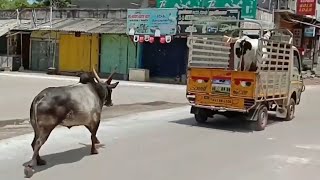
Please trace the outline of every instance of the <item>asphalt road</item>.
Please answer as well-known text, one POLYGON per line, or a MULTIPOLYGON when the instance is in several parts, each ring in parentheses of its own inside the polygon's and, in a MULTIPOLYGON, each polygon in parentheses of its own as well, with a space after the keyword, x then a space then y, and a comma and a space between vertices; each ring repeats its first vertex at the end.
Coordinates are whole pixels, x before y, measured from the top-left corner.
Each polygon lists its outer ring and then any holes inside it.
MULTIPOLYGON (((19 119, 24 119, 29 117, 29 110, 32 100, 40 91, 49 86, 57 86, 74 84, 78 82, 79 78, 75 77, 61 76, 52 76, 44 74, 26 73, 13 73, 0 72, 0 113, 1 111, 0 121, 3 121, 19 119)), ((187 103, 185 95, 185 86, 179 85, 170 85, 151 83, 137 83, 125 81, 120 81, 119 85, 113 92, 112 100, 115 105, 133 104, 159 102, 168 103, 187 103)))
MULTIPOLYGON (((291 122, 271 121, 265 131, 259 132, 252 132, 247 129, 242 122, 221 119, 209 122, 206 126, 198 126, 190 115, 188 106, 164 110, 146 112, 137 114, 117 117, 102 123, 98 132, 98 137, 102 144, 97 155, 90 155, 90 134, 84 127, 77 127, 70 130, 66 128, 59 128, 54 131, 40 153, 48 164, 42 167, 38 167, 32 179, 37 180, 75 179, 80 180, 92 179, 143 180, 161 180, 165 179, 184 180, 207 179, 232 180, 290 180, 319 179, 320 157, 319 129, 320 123, 317 117, 319 111, 318 104, 320 100, 320 88, 309 86, 303 96, 302 102, 297 108, 295 119, 291 122)), ((30 160, 32 151, 30 145, 33 135, 26 135, 0 141, 0 179, 18 180, 23 178, 23 164, 30 160)))
MULTIPOLYGON (((31 132, 33 131, 29 123, 29 108, 34 97, 43 89, 49 86, 57 86, 73 84, 78 82, 80 78, 67 76, 57 76, 35 73, 0 72, 0 140, 31 132)), ((141 112, 145 112, 155 110, 172 108, 182 106, 187 103, 185 96, 185 86, 179 85, 171 85, 151 83, 140 83, 136 82, 120 81, 119 85, 113 92, 113 98, 114 107, 103 108, 102 118, 107 121, 109 118, 141 112)))

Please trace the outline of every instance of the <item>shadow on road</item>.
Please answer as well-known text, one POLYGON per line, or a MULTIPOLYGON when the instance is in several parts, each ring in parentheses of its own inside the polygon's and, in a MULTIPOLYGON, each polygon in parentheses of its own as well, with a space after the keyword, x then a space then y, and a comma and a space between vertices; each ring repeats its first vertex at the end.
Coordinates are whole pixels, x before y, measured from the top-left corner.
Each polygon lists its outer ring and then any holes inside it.
MULTIPOLYGON (((223 116, 217 115, 213 118, 209 118, 207 123, 201 124, 197 123, 194 118, 192 118, 184 119, 176 121, 171 121, 174 123, 196 127, 206 128, 220 130, 232 132, 236 132, 247 133, 254 132, 251 127, 250 122, 251 121, 246 121, 242 119, 238 118, 229 118, 229 119, 223 116)), ((269 115, 268 127, 267 125, 266 129, 270 126, 278 123, 282 121, 281 120, 272 115, 269 115)))
MULTIPOLYGON (((91 148, 91 144, 89 145, 80 143, 78 144, 83 145, 83 147, 53 154, 42 156, 40 157, 47 162, 47 165, 41 166, 36 166, 34 167, 35 171, 33 175, 40 172, 48 169, 58 165, 64 164, 68 164, 77 162, 83 159, 84 157, 92 155, 90 154, 91 148)), ((101 144, 97 144, 96 147, 97 149, 104 148, 105 145, 101 144)), ((30 162, 28 161, 23 164, 24 168, 30 162)))

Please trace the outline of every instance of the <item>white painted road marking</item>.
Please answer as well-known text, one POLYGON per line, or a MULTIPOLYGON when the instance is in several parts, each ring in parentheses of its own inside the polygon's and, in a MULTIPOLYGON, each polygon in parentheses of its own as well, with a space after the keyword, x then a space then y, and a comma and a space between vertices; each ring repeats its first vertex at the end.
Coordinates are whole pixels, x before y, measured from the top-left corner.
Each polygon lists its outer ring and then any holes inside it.
POLYGON ((314 144, 311 144, 307 145, 296 145, 295 147, 297 148, 311 150, 320 150, 320 145, 314 144))
POLYGON ((307 158, 293 156, 283 155, 273 155, 269 157, 272 159, 273 159, 277 161, 284 162, 289 164, 298 165, 305 165, 311 163, 311 159, 307 158))

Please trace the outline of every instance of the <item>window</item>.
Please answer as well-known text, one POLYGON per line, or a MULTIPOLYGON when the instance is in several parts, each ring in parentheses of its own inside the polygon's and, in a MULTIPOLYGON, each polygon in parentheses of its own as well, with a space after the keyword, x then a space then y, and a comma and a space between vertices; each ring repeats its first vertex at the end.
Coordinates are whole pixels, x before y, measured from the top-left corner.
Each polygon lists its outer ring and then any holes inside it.
POLYGON ((301 68, 300 70, 301 66, 300 68, 300 62, 299 55, 297 51, 294 51, 294 57, 293 62, 294 64, 293 65, 296 69, 297 67, 298 72, 301 73, 301 68))

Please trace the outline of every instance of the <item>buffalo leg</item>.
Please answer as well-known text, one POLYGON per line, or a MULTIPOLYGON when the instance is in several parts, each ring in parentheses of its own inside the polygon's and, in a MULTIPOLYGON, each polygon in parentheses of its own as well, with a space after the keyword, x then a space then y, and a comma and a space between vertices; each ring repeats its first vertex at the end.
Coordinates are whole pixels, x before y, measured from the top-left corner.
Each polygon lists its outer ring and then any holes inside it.
MULTIPOLYGON (((39 166, 46 165, 46 161, 40 158, 39 154, 38 153, 37 160, 37 165, 39 166)), ((35 132, 35 136, 33 140, 31 145, 34 152, 35 146, 35 144, 38 138, 37 132, 36 134, 35 132)))
MULTIPOLYGON (((33 144, 33 148, 34 150, 33 155, 31 160, 25 168, 25 176, 27 177, 31 177, 33 173, 33 167, 37 165, 39 159, 41 161, 39 154, 40 149, 44 143, 45 143, 48 138, 50 134, 53 129, 53 128, 48 129, 41 128, 39 132, 40 132, 38 137, 36 136, 35 135, 36 140, 31 144, 33 144)), ((42 160, 43 161, 42 163, 46 161, 42 160)))
MULTIPOLYGON (((100 144, 100 142, 96 136, 94 136, 94 143, 96 144, 100 144)), ((92 131, 90 127, 88 126, 85 127, 90 131, 91 135, 92 133, 92 131)))
POLYGON ((95 143, 96 145, 98 139, 97 139, 96 135, 99 125, 99 120, 98 122, 94 122, 94 121, 90 124, 91 125, 87 127, 91 133, 91 142, 92 140, 91 154, 98 154, 98 152, 95 146, 95 143))

